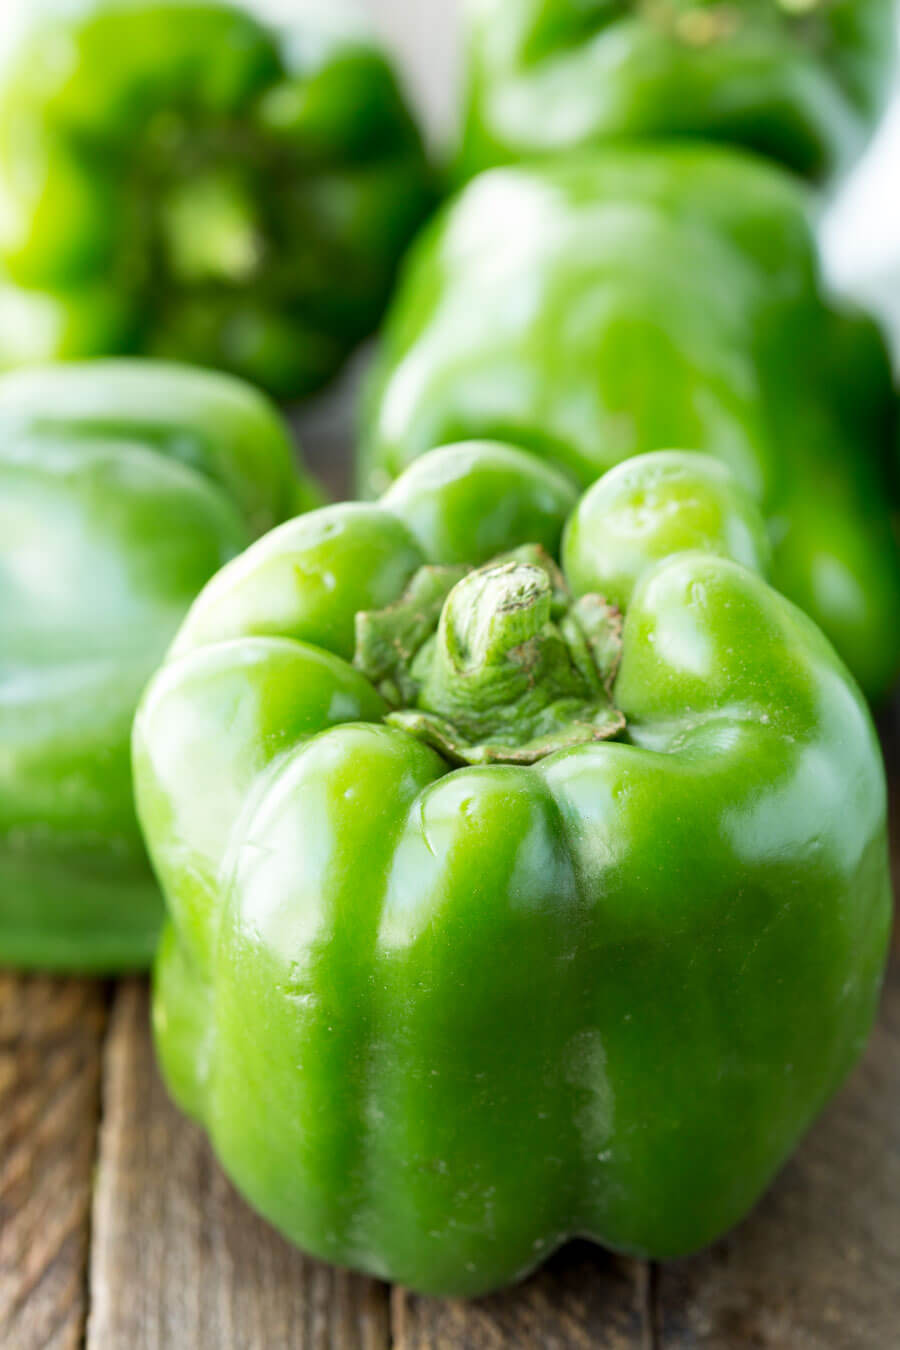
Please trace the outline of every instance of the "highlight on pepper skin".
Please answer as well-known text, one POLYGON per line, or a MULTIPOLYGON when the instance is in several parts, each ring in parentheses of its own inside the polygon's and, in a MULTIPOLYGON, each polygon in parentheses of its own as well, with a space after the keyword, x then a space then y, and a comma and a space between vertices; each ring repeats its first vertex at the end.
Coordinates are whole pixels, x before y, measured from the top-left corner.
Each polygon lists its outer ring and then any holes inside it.
POLYGON ((103 973, 147 967, 155 951, 163 912, 159 892, 148 863, 134 808, 129 751, 131 723, 143 686, 161 660, 191 602, 210 576, 263 532, 321 500, 312 482, 297 470, 289 429, 264 396, 230 376, 149 361, 109 360, 10 373, 0 378, 0 861, 0 967, 103 973))
POLYGON ((155 968, 153 1019, 160 1064, 174 1099, 206 1128, 224 1168, 257 1210, 313 1255, 436 1295, 477 1295, 517 1280, 576 1234, 641 1257, 672 1257, 710 1243, 747 1213, 861 1053, 874 1016, 887 950, 890 910, 884 767, 866 703, 851 676, 815 624, 769 584, 770 542, 756 502, 724 464, 693 452, 648 453, 613 468, 581 497, 563 472, 511 445, 478 441, 420 456, 377 503, 328 506, 277 528, 220 571, 199 596, 141 703, 133 735, 138 810, 169 915, 155 968))
POLYGON ((466 0, 467 62, 465 122, 456 171, 461 180, 492 166, 600 148, 604 145, 669 137, 731 143, 751 149, 807 177, 820 180, 847 168, 858 156, 886 101, 894 64, 894 7, 891 0, 805 0, 801 4, 777 2, 698 5, 677 0, 628 0, 614 4, 566 0, 466 0))
POLYGON ((808 190, 781 169, 739 149, 681 142, 621 147, 480 174, 443 208, 412 250, 386 321, 366 399, 358 478, 363 495, 377 495, 420 453, 459 437, 505 436, 567 470, 583 487, 629 455, 684 445, 719 457, 758 501, 771 534, 774 583, 818 622, 873 701, 884 699, 900 673, 900 552, 894 455, 898 402, 884 340, 870 319, 833 306, 820 279, 808 190))
POLYGON ((0 367, 113 354, 141 354, 223 368, 288 399, 310 394, 332 376, 352 348, 376 327, 400 256, 428 208, 431 190, 421 139, 387 61, 363 27, 340 23, 329 0, 301 5, 281 27, 254 16, 260 6, 215 0, 90 0, 73 6, 22 4, 19 37, 5 53, 0 74, 0 367))
MULTIPOLYGON (((276 1246, 278 1233, 314 1257, 398 1285, 397 1295, 316 1275, 339 1293, 312 1321, 360 1329, 397 1340, 404 1293, 473 1299, 521 1280, 573 1238, 648 1262, 680 1258, 716 1242, 749 1214, 859 1061, 873 1025, 890 945, 891 894, 887 780, 871 710, 900 674, 897 391, 876 325, 839 305, 824 285, 814 230, 820 202, 870 135, 888 83, 892 0, 464 0, 468 37, 462 123, 444 166, 434 165, 384 49, 341 0, 0 0, 19 13, 15 43, 0 53, 0 969, 26 1009, 0 1059, 26 1029, 26 1111, 13 1074, 13 1133, 32 1116, 35 1073, 71 1141, 73 1099, 86 1100, 74 1180, 82 1200, 55 1215, 84 1249, 75 1320, 97 1340, 88 1176, 95 1141, 102 1230, 138 1205, 164 1244, 185 1220, 206 1254, 239 1253, 240 1206, 210 1204, 206 1175, 170 1205, 152 1165, 122 1179, 117 1139, 136 1123, 145 1161, 175 1136, 151 1077, 147 1112, 109 1110, 98 1135, 97 1066, 105 1097, 122 1099, 121 1067, 146 1050, 142 987, 132 980, 104 1040, 104 985, 56 1001, 52 976, 152 973, 152 1040, 170 1098, 202 1131, 238 1192, 276 1231, 250 1235, 261 1261, 214 1261, 216 1287, 190 1261, 169 1325, 213 1300, 257 1339, 284 1283, 307 1323, 309 1281, 276 1246), (354 462, 362 499, 326 505, 276 405, 319 392, 382 321, 359 429, 326 470, 332 483, 354 462), (419 235, 443 186, 461 189, 419 235), (64 1026, 59 1008, 84 1009, 92 1024, 64 1026)), ((28 1234, 48 1214, 29 1135, 15 1187, 28 1234)), ((660 1291, 628 1282, 639 1339, 671 1323, 660 1291)), ((29 1321, 35 1262, 14 1255, 12 1297, 29 1321)), ((412 0, 384 0, 406 30, 443 45, 412 0)), ((173 1262, 149 1262, 141 1309, 162 1306, 173 1262)), ((503 1303, 499 1339, 525 1323, 503 1303)))

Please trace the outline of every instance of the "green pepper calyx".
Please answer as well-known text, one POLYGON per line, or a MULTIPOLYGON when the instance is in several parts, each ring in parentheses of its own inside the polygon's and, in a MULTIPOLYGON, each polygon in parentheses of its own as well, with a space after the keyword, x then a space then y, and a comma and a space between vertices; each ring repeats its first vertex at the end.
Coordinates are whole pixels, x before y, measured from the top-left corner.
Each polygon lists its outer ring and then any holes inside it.
POLYGON ((417 572, 401 599, 387 609, 357 614, 355 666, 368 676, 392 707, 385 720, 432 745, 453 763, 531 763, 568 746, 611 738, 624 730, 625 718, 612 702, 611 691, 621 652, 622 614, 596 594, 573 600, 561 572, 541 547, 529 545, 473 571, 462 567, 426 567, 417 572))

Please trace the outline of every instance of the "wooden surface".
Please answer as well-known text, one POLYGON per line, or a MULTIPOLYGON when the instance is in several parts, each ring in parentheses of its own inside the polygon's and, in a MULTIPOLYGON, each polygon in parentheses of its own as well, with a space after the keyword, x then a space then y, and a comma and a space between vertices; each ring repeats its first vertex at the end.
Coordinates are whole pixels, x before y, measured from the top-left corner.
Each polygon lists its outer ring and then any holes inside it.
POLYGON ((0 974, 0 1346, 7 1350, 67 1349, 81 1344, 88 1303, 87 1268, 89 1245, 92 1177, 101 1104, 100 1080, 108 995, 102 985, 72 980, 20 979, 0 974))
POLYGON ((148 1026, 146 988, 142 982, 126 981, 117 989, 104 1053, 103 1118, 97 1147, 98 1167, 93 1210, 87 1334, 88 1349, 199 1346, 227 1350, 253 1346, 339 1346, 348 1350, 378 1350, 388 1344, 388 1305, 385 1287, 309 1260, 277 1238, 241 1202, 216 1165, 201 1131, 180 1119, 167 1101, 154 1064, 148 1026))
MULTIPOLYGON (((532 1347, 559 1350, 891 1350, 900 1345, 900 956, 896 944, 879 1023, 862 1063, 750 1220, 704 1255, 664 1267, 616 1258, 584 1243, 572 1244, 523 1286, 471 1304, 422 1298, 323 1266, 291 1249, 242 1203, 215 1164, 203 1136, 167 1102, 152 1059, 145 982, 100 983, 0 976, 0 1348, 6 1350, 271 1350, 448 1350, 532 1347)), ((334 429, 326 413, 311 418, 304 439, 317 462, 334 453, 334 429)), ((900 783, 897 733, 887 725, 884 740, 893 778, 900 783)), ((340 488, 340 475, 331 468, 331 488, 340 488)))

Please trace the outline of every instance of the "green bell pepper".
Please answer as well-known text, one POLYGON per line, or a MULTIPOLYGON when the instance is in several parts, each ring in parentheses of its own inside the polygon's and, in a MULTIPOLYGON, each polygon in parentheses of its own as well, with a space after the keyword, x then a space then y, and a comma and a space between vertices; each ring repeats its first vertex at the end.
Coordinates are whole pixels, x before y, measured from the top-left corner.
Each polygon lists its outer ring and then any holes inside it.
POLYGON ((820 177, 850 163, 874 122, 887 92, 895 47, 893 0, 600 0, 469 0, 467 109, 459 169, 464 177, 498 164, 623 141, 669 136, 722 140, 750 147, 810 177, 820 177))
POLYGON ((227 369, 285 397, 308 394, 331 376, 351 347, 375 327, 388 294, 398 258, 427 208, 430 192, 421 140, 386 61, 365 33, 337 21, 327 0, 304 4, 284 31, 253 16, 253 7, 216 0, 52 0, 31 10, 0 79, 0 365, 133 352, 227 369))
POLYGON ((485 436, 509 439, 555 461, 585 486, 618 461, 641 451, 681 447, 713 453, 729 464, 763 507, 774 546, 775 585, 814 617, 871 697, 883 695, 900 669, 900 550, 893 530, 889 466, 897 411, 889 364, 881 338, 870 321, 835 312, 821 299, 806 190, 780 170, 732 149, 681 146, 610 150, 548 167, 497 169, 474 180, 424 236, 411 261, 388 322, 380 365, 370 394, 361 481, 365 493, 378 493, 416 454, 456 439, 485 436))
POLYGON ((136 821, 130 771, 130 728, 138 698, 196 594, 215 571, 261 533, 316 501, 311 485, 297 477, 286 427, 264 398, 230 377, 148 362, 108 361, 12 373, 0 379, 0 784, 0 965, 100 972, 148 965, 158 937, 163 908, 136 821))
POLYGON ((888 936, 890 907, 884 769, 866 705, 843 665, 814 623, 765 581, 769 537, 753 500, 720 462, 693 453, 652 453, 614 468, 581 498, 554 468, 510 446, 478 443, 436 450, 414 463, 379 503, 330 506, 277 529, 224 569, 198 598, 135 718, 134 765, 139 814, 170 912, 155 971, 154 1028, 164 1075, 179 1104, 203 1122, 228 1173, 262 1214, 315 1255, 435 1293, 474 1295, 520 1277, 575 1233, 642 1256, 667 1257, 708 1243, 745 1214, 859 1054, 873 1018, 888 936))

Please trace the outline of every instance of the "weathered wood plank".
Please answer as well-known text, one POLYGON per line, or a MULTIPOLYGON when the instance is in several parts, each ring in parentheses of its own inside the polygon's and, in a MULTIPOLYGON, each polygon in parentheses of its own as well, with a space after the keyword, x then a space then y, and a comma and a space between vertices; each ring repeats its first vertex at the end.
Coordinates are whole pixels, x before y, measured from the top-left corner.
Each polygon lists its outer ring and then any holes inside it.
POLYGON ((245 1206, 220 1171, 200 1130, 181 1118, 168 1100, 155 1068, 149 1033, 146 987, 139 981, 121 984, 112 1013, 104 1070, 104 1110, 94 1211, 88 1350, 169 1350, 176 1345, 198 1350, 246 1350, 250 1347, 308 1350, 385 1350, 389 1343, 388 1291, 376 1282, 331 1269, 296 1252, 245 1206))
POLYGON ((107 1002, 106 988, 96 982, 0 976, 0 1345, 18 1350, 69 1350, 81 1345, 87 1311, 86 1273, 88 1256, 92 1177, 99 1119, 101 1053, 107 1002))
POLYGON ((520 1350, 525 1346, 543 1350, 652 1350, 649 1268, 642 1263, 616 1258, 586 1243, 574 1243, 556 1255, 542 1270, 518 1287, 472 1302, 424 1298, 395 1287, 391 1304, 395 1350, 520 1350))

